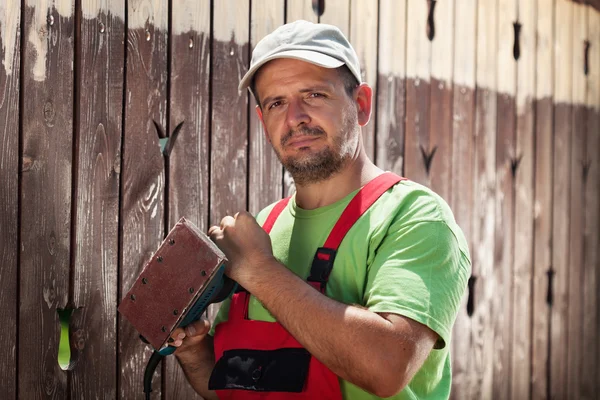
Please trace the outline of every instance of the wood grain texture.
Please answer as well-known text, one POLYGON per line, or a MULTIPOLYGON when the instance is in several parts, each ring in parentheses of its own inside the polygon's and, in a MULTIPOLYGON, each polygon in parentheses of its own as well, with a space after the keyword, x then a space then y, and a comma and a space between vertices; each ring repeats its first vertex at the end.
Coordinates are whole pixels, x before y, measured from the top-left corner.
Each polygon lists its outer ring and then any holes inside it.
POLYGON ((348 39, 350 36, 350 0, 325 0, 325 9, 323 15, 319 17, 319 22, 337 26, 344 34, 348 39))
POLYGON ((431 149, 429 139, 430 97, 431 93, 429 84, 431 63, 431 43, 426 36, 426 25, 427 7, 426 2, 418 0, 410 0, 407 5, 407 43, 411 43, 407 47, 406 64, 407 77, 406 86, 406 120, 405 143, 405 163, 404 172, 407 178, 430 187, 430 178, 426 166, 426 161, 423 154, 429 154, 431 149))
POLYGON ((583 234, 585 211, 585 189, 583 179, 584 160, 586 155, 584 147, 586 134, 587 116, 585 104, 586 96, 586 78, 582 67, 584 63, 583 54, 581 47, 587 36, 587 29, 586 6, 577 4, 573 8, 573 21, 572 44, 573 49, 572 88, 573 101, 571 129, 570 198, 569 238, 568 281, 567 364, 567 392, 576 398, 580 398, 582 365, 583 317, 582 309, 583 301, 583 252, 584 238, 583 234))
POLYGON ((73 316, 70 328, 74 339, 72 348, 78 352, 76 364, 70 382, 71 397, 91 398, 101 393, 107 399, 117 397, 116 352, 116 316, 118 285, 119 188, 121 165, 121 149, 124 54, 124 21, 114 15, 122 15, 124 6, 113 6, 97 14, 96 18, 81 20, 81 36, 77 44, 80 61, 76 64, 84 75, 77 81, 79 109, 76 154, 77 158, 75 212, 74 282, 74 305, 80 309, 73 316))
MULTIPOLYGON (((266 136, 265 132, 256 112, 256 101, 250 93, 246 92, 241 95, 248 95, 249 101, 250 138, 249 149, 249 168, 248 172, 249 186, 248 192, 249 200, 249 212, 255 215, 264 207, 282 198, 283 190, 282 182, 283 176, 283 168, 266 136)), ((277 0, 268 0, 270 1, 252 2, 250 42, 252 50, 262 38, 284 23, 284 3, 277 0)))
MULTIPOLYGON (((211 10, 209 2, 203 1, 186 0, 172 3, 171 20, 172 27, 179 26, 178 33, 173 32, 170 38, 171 52, 169 103, 170 107, 168 135, 175 140, 169 159, 168 227, 168 231, 183 217, 192 222, 204 232, 208 230, 209 198, 209 149, 210 127, 209 110, 210 98, 209 94, 211 45, 210 18, 211 10), (173 137, 176 127, 183 122, 177 136, 173 137)), ((200 398, 188 382, 175 357, 167 357, 162 361, 167 365, 164 369, 165 378, 163 391, 165 399, 196 399, 200 398)))
POLYGON ((248 134, 248 97, 245 93, 240 95, 237 88, 239 81, 247 70, 249 62, 249 47, 248 26, 249 0, 239 1, 228 0, 214 3, 214 21, 222 21, 217 28, 221 31, 220 37, 230 37, 229 41, 214 40, 213 44, 212 65, 212 125, 211 148, 211 197, 210 224, 218 224, 223 217, 246 209, 247 190, 246 186, 248 134))
POLYGON ((572 78, 564 79, 572 76, 572 52, 573 4, 565 0, 557 0, 555 13, 554 74, 555 101, 554 110, 553 188, 552 266, 554 271, 552 293, 550 347, 550 392, 552 400, 567 398, 567 378, 568 286, 569 273, 568 269, 570 248, 569 243, 571 177, 570 172, 571 163, 572 107, 570 103, 572 92, 572 78))
POLYGON ((361 69, 362 81, 368 84, 373 90, 373 97, 371 117, 370 122, 365 126, 361 128, 363 144, 365 148, 366 153, 371 160, 375 160, 375 140, 377 105, 376 101, 377 97, 377 54, 378 32, 378 2, 370 0, 354 0, 351 2, 350 19, 350 34, 349 39, 358 56, 361 69))
MULTIPOLYGON (((156 124, 161 130, 166 130, 167 72, 167 30, 157 28, 169 25, 166 5, 142 0, 128 2, 128 19, 146 21, 145 26, 127 30, 127 53, 125 99, 125 117, 121 193, 121 234, 122 240, 120 293, 126 293, 138 276, 145 263, 158 248, 164 236, 164 192, 165 188, 164 161, 160 151, 156 124)), ((146 363, 151 353, 151 348, 140 340, 137 332, 125 319, 119 318, 118 344, 119 348, 119 398, 138 398, 143 390, 142 379, 146 363)), ((152 399, 161 398, 160 371, 156 372, 152 385, 152 399)))
POLYGON ((454 0, 447 0, 436 3, 435 14, 435 35, 431 45, 430 111, 429 126, 430 130, 428 156, 431 157, 429 173, 431 188, 448 202, 451 198, 452 145, 453 93, 452 79, 454 39, 454 0))
MULTIPOLYGON (((471 213, 474 202, 473 192, 474 174, 473 164, 475 117, 475 81, 476 45, 477 35, 476 24, 477 18, 475 1, 455 1, 454 30, 455 42, 453 60, 454 82, 452 122, 452 189, 450 203, 457 222, 463 231, 468 242, 472 254, 473 244, 471 213)), ((475 355, 480 351, 480 347, 475 350, 474 346, 482 346, 472 342, 473 338, 478 338, 478 333, 473 331, 472 319, 466 314, 466 308, 468 293, 465 294, 453 331, 453 337, 457 338, 453 347, 455 372, 457 372, 457 379, 453 380, 452 397, 456 399, 471 399, 484 398, 487 393, 483 393, 482 378, 481 368, 475 355), (471 338, 471 342, 465 338, 471 338)), ((474 311, 478 306, 477 293, 482 292, 482 280, 475 281, 474 311)))
MULTIPOLYGON (((496 144, 497 110, 496 82, 497 68, 497 4, 487 2, 479 4, 477 11, 477 52, 475 126, 473 151, 474 163, 473 210, 472 239, 473 243, 471 256, 474 272, 477 278, 474 296, 474 313, 470 320, 466 314, 466 305, 460 312, 460 318, 464 321, 471 321, 471 326, 465 325, 474 333, 466 337, 460 334, 458 329, 454 340, 461 341, 461 352, 454 355, 455 361, 460 360, 462 382, 475 376, 472 371, 481 371, 480 382, 484 398, 489 397, 494 377, 494 321, 499 305, 494 295, 497 287, 494 259, 495 240, 496 174, 496 144), (475 348, 478 353, 470 358, 466 356, 475 348), (477 287, 478 280, 481 284, 477 287)), ((465 387, 472 388, 472 384, 465 387)))
POLYGON ((495 278, 494 314, 494 378, 492 389, 492 398, 509 398, 511 385, 512 317, 513 312, 512 297, 515 222, 514 218, 515 184, 513 173, 513 163, 517 160, 516 149, 516 63, 513 56, 513 40, 505 40, 513 35, 513 24, 516 19, 516 0, 501 0, 498 5, 498 60, 497 80, 498 86, 497 115, 496 164, 496 227, 494 251, 495 278))
POLYGON ((4 289, 0 292, 0 317, 6 326, 0 333, 0 339, 6 346, 0 357, 0 390, 6 398, 17 398, 17 371, 15 367, 17 359, 17 332, 18 288, 18 240, 19 170, 19 105, 20 89, 19 84, 21 52, 20 44, 21 36, 21 9, 19 3, 14 10, 5 8, 4 15, 0 15, 0 43, 6 43, 6 47, 0 47, 0 128, 0 181, 2 185, 0 192, 0 204, 3 205, 0 212, 0 246, 0 280, 4 289))
MULTIPOLYGON (((584 164, 589 169, 584 180, 585 188, 584 244, 583 301, 583 342, 581 386, 581 399, 594 399, 600 389, 600 347, 596 339, 599 330, 600 294, 600 252, 598 251, 600 234, 598 228, 600 221, 600 166, 598 154, 600 153, 600 68, 593 68, 587 79, 586 101, 587 107, 587 127, 584 164)), ((589 9, 588 14, 588 38, 596 38, 596 46, 590 49, 590 61, 600 67, 600 12, 589 9)))
POLYGON ((511 399, 526 398, 530 395, 532 317, 533 313, 531 300, 532 293, 534 229, 534 206, 535 136, 534 125, 535 119, 534 102, 535 94, 536 6, 535 2, 520 2, 518 4, 518 20, 521 25, 519 41, 520 47, 520 55, 517 65, 517 91, 516 96, 517 112, 515 146, 515 159, 513 159, 514 185, 514 225, 513 298, 511 359, 511 399))
POLYGON ((70 3, 71 16, 61 16, 52 2, 47 9, 27 5, 23 11, 25 23, 23 33, 27 39, 23 49, 23 108, 29 112, 23 114, 23 147, 20 226, 21 234, 19 321, 19 334, 18 361, 20 366, 18 380, 18 398, 63 399, 67 397, 67 373, 60 368, 57 360, 60 330, 57 308, 66 308, 69 297, 69 286, 71 239, 71 200, 73 137, 73 77, 72 73, 74 21, 72 16, 73 3, 70 3))
POLYGON ((312 0, 287 0, 286 2, 287 6, 286 11, 286 23, 301 19, 316 23, 318 22, 318 15, 314 11, 312 7, 312 0))
POLYGON ((377 99, 378 111, 376 115, 377 137, 377 146, 375 163, 382 169, 403 175, 404 153, 406 89, 406 72, 405 68, 406 52, 406 3, 392 0, 381 0, 379 10, 378 72, 377 87, 377 99))
POLYGON ((553 16, 554 0, 538 0, 536 32, 537 41, 536 54, 536 100, 534 104, 535 114, 535 178, 533 186, 535 195, 534 214, 534 230, 532 292, 532 315, 531 386, 531 400, 547 399, 548 391, 549 323, 550 309, 548 301, 549 273, 552 268, 552 209, 553 115, 552 82, 553 58, 553 16))

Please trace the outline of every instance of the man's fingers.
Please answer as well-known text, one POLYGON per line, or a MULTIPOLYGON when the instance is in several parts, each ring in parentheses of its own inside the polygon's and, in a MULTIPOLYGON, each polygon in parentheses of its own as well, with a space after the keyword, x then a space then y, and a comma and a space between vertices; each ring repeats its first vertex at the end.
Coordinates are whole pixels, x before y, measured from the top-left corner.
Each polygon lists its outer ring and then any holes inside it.
POLYGON ((235 222, 235 221, 234 217, 230 216, 225 216, 221 221, 220 225, 221 229, 224 229, 228 226, 233 226, 235 222))
POLYGON ((201 319, 196 321, 185 327, 185 334, 190 337, 198 336, 207 334, 210 328, 210 322, 205 319, 201 319))

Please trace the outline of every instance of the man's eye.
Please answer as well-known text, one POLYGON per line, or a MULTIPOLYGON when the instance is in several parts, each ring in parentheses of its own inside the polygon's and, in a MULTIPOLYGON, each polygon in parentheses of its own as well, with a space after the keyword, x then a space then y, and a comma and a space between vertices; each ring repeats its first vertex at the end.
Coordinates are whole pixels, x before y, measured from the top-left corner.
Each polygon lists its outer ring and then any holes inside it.
POLYGON ((323 97, 325 96, 321 93, 310 93, 309 97, 314 98, 318 98, 323 97))
POLYGON ((281 106, 281 102, 280 101, 276 101, 276 102, 271 103, 268 108, 269 110, 279 106, 280 104, 281 106))

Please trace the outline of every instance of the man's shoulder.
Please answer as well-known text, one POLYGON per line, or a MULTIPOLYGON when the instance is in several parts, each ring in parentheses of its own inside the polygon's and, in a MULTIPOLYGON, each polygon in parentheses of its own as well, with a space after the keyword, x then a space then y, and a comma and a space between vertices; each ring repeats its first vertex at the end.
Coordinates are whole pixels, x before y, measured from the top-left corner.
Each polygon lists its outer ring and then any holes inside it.
POLYGON ((410 180, 403 180, 396 185, 391 189, 382 197, 380 207, 390 211, 395 210, 396 217, 407 223, 411 223, 431 221, 446 222, 454 222, 454 217, 447 202, 430 188, 410 180))

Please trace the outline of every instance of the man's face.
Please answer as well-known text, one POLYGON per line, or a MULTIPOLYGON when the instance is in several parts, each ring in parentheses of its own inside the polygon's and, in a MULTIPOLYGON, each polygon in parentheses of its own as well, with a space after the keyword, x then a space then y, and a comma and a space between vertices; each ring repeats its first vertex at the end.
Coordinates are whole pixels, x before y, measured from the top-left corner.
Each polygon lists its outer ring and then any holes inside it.
POLYGON ((256 108, 262 122, 267 136, 284 167, 291 173, 297 185, 304 185, 321 181, 342 169, 349 160, 356 156, 359 149, 360 131, 358 115, 357 101, 346 94, 343 82, 337 70, 324 68, 305 62, 291 59, 277 59, 268 63, 260 69, 255 78, 255 88, 261 103, 261 109, 256 108))

